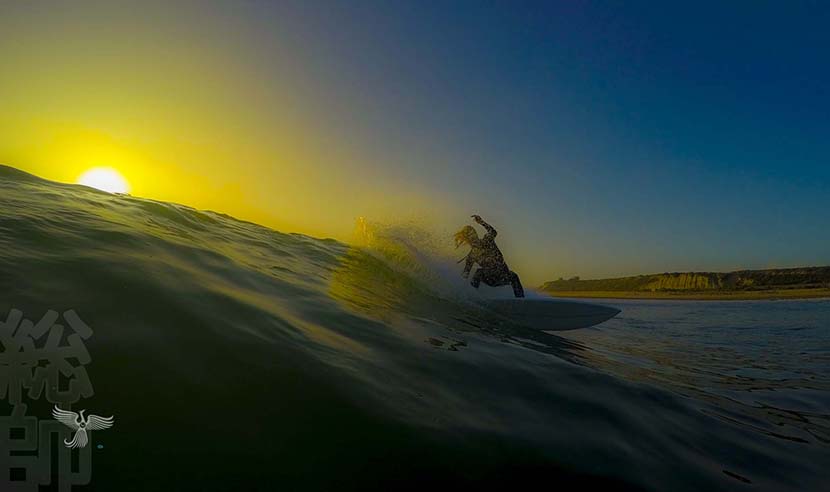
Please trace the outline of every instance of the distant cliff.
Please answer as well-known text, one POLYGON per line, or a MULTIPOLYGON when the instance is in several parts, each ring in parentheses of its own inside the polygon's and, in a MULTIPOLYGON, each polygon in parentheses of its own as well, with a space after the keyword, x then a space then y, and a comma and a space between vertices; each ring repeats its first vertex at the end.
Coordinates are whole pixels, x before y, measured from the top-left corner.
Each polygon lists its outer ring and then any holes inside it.
POLYGON ((710 272, 669 273, 594 280, 582 280, 577 277, 546 282, 540 290, 552 292, 587 292, 592 291, 615 292, 703 292, 768 290, 773 289, 797 289, 830 288, 830 266, 780 269, 735 271, 726 273, 710 272))

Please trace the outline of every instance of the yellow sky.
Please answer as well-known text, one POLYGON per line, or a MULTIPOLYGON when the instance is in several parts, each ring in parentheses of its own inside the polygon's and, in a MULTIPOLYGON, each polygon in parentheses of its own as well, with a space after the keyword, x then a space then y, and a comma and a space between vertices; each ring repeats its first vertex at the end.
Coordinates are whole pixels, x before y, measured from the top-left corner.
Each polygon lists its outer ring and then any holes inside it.
MULTIPOLYGON (((239 58, 240 49, 229 36, 219 40, 206 37, 214 27, 208 17, 185 24, 159 19, 152 25, 150 15, 129 23, 130 12, 119 10, 99 14, 107 19, 89 18, 89 10, 46 15, 35 7, 17 7, 13 22, 0 20, 0 58, 6 68, 0 78, 0 162, 52 180, 74 183, 82 172, 93 167, 114 167, 128 180, 134 195, 186 204, 197 208, 215 210, 280 229, 347 240, 356 216, 364 215, 383 219, 432 208, 428 192, 399 189, 393 194, 384 185, 395 177, 368 176, 374 157, 318 122, 326 120, 312 102, 304 99, 295 79, 268 74, 267 87, 252 63, 239 58)), ((285 71, 297 70, 288 57, 285 71)))

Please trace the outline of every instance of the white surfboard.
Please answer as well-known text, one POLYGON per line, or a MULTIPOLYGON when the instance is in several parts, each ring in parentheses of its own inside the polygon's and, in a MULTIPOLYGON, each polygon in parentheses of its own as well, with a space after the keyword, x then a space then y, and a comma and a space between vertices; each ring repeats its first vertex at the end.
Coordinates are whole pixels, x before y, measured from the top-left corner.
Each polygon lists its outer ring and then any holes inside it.
POLYGON ((522 299, 500 299, 488 300, 484 302, 485 306, 496 313, 526 327, 544 331, 565 331, 593 326, 609 320, 621 312, 620 310, 612 307, 582 302, 553 299, 522 299))

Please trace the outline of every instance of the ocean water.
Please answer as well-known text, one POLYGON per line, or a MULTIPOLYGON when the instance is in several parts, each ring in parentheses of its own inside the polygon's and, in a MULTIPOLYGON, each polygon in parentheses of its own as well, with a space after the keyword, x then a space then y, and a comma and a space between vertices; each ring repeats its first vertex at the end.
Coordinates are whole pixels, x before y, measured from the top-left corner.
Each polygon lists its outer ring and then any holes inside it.
MULTIPOLYGON (((84 343, 89 356, 85 367, 95 393, 72 405, 117 418, 113 429, 91 433, 92 481, 77 490, 412 490, 444 485, 490 489, 531 485, 601 487, 605 490, 728 490, 827 491, 830 472, 830 301, 734 302, 606 301, 623 310, 618 317, 594 328, 547 334, 488 317, 475 301, 482 295, 509 295, 509 288, 472 293, 455 275, 457 266, 433 236, 413 226, 359 223, 360 246, 280 232, 212 212, 41 180, 10 168, 0 167, 0 321, 15 308, 36 322, 46 312, 74 310, 95 332, 84 343)), ((28 401, 27 414, 48 418, 49 402, 28 401)))

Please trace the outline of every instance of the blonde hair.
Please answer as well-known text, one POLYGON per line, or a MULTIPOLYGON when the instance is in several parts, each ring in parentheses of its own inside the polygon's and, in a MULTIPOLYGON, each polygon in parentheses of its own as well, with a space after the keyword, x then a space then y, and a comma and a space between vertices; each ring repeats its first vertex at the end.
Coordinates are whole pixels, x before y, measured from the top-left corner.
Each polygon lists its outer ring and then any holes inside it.
POLYGON ((467 225, 460 229, 459 231, 455 233, 454 237, 456 248, 465 243, 469 244, 475 239, 479 239, 476 230, 471 226, 467 225))

